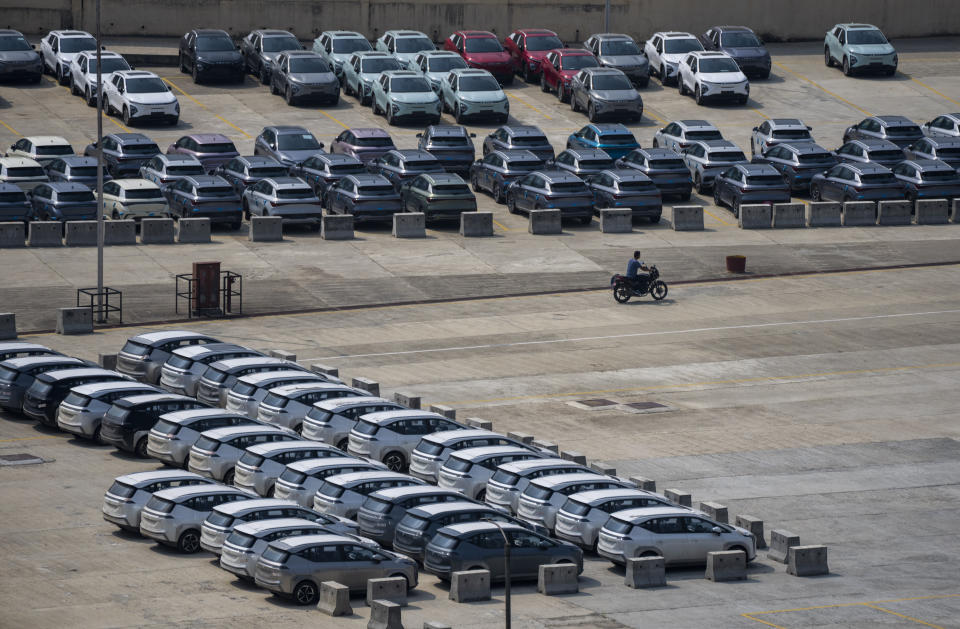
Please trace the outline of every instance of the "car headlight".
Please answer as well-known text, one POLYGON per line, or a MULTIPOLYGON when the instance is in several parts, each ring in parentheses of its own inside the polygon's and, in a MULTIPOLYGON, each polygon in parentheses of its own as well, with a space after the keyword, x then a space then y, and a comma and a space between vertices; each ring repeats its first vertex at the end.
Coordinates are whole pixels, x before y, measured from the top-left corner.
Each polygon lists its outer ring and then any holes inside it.
POLYGON ((180 108, 179 103, 180 102, 176 101, 174 103, 174 110, 177 115, 181 114, 180 113, 180 108))
POLYGON ((860 62, 857 56, 853 55, 851 55, 850 59, 850 63, 853 65, 854 65, 860 62))
POLYGON ((465 113, 470 110, 470 104, 469 102, 465 100, 461 100, 460 103, 460 108, 461 112, 465 113))
POLYGON ((898 64, 898 54, 896 53, 894 53, 892 59, 892 61, 895 65, 898 64))
POLYGON ((528 60, 529 69, 537 69, 540 65, 539 61, 532 59, 528 60))
POLYGON ((400 106, 398 104, 394 103, 391 106, 392 111, 394 115, 398 114, 400 110, 400 106))

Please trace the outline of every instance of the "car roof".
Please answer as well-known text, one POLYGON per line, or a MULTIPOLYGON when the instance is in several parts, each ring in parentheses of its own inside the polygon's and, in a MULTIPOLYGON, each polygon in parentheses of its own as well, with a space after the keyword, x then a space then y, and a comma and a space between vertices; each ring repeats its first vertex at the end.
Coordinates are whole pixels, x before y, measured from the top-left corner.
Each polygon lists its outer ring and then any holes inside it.
POLYGON ((182 178, 199 187, 218 185, 229 185, 228 182, 221 177, 216 175, 192 175, 182 178))
POLYGON ((104 137, 111 137, 123 144, 156 144, 153 140, 144 134, 132 132, 118 132, 109 134, 104 137))
POLYGON ((364 38, 364 36, 359 33, 354 31, 338 30, 334 30, 330 31, 325 31, 321 34, 325 34, 333 38, 364 38))
POLYGON ((94 165, 97 163, 97 159, 93 157, 77 155, 66 155, 58 158, 64 162, 67 166, 85 166, 94 165))
POLYGON ((531 151, 523 149, 498 149, 498 150, 492 152, 499 155, 508 161, 518 160, 523 160, 527 161, 532 160, 540 161, 538 157, 531 151))
POLYGON ((89 187, 83 184, 76 182, 64 182, 50 182, 46 185, 56 192, 90 191, 89 187))
MULTIPOLYGON (((113 180, 122 190, 146 189, 154 189, 159 190, 159 186, 152 181, 140 178, 133 178, 131 179, 117 179, 113 180)), ((198 346, 188 346, 192 348, 205 348, 207 345, 200 345, 198 346)), ((187 349, 185 348, 177 348, 180 349, 187 349)))
POLYGON ((95 367, 80 367, 82 368, 59 369, 39 374, 37 378, 41 377, 45 380, 56 381, 82 377, 104 375, 111 375, 115 376, 117 381, 132 381, 123 376, 123 375, 113 371, 95 367))
POLYGON ((323 449, 335 449, 334 446, 320 442, 304 440, 293 440, 289 441, 280 441, 257 444, 248 447, 247 451, 255 454, 267 456, 282 452, 302 450, 323 449))
POLYGON ((5 192, 22 192, 21 188, 15 184, 6 182, 0 182, 0 191, 5 192))
POLYGON ((462 30, 458 31, 463 37, 468 38, 489 38, 491 37, 496 38, 496 35, 491 32, 487 31, 475 30, 462 30))
POLYGON ((665 507, 644 507, 628 509, 614 513, 610 517, 615 517, 619 520, 633 522, 646 519, 650 517, 675 516, 691 515, 691 511, 686 508, 677 506, 675 507, 663 506, 665 507))
POLYGON ((378 490, 369 495, 389 501, 394 501, 414 496, 429 495, 453 495, 457 493, 455 490, 443 488, 433 485, 426 484, 422 485, 414 485, 410 486, 389 488, 378 490))
MULTIPOLYGON (((662 497, 657 494, 640 489, 627 487, 617 488, 589 490, 572 494, 571 498, 576 497, 579 502, 586 504, 593 505, 611 499, 629 497, 662 497)), ((535 482, 543 479, 537 479, 535 482)), ((546 478, 554 478, 552 477, 543 477, 546 478)))
POLYGON ((904 161, 905 163, 909 163, 916 166, 923 172, 938 171, 948 171, 956 173, 955 169, 947 163, 941 160, 931 159, 909 159, 904 161))
POLYGON ((756 163, 737 163, 733 167, 737 168, 748 175, 762 175, 779 174, 779 172, 771 165, 764 163, 754 164, 756 163))
POLYGON ((216 361, 210 365, 225 370, 238 369, 249 366, 287 365, 290 365, 292 369, 297 364, 277 358, 266 356, 252 356, 248 357, 225 359, 216 361))
POLYGON ((43 146, 54 146, 71 145, 68 141, 62 137, 58 136, 44 135, 39 136, 26 136, 24 139, 31 141, 34 145, 43 146))
POLYGON ((327 477, 325 481, 335 485, 346 486, 359 483, 370 480, 408 480, 413 484, 424 484, 420 480, 406 474, 385 469, 377 469, 368 471, 356 472, 350 472, 342 474, 337 474, 327 477))
POLYGON ((602 158, 611 159, 609 155, 601 149, 579 148, 568 148, 563 151, 573 156, 578 159, 588 159, 592 158, 597 159, 602 158))
POLYGON ((344 454, 342 457, 328 457, 303 459, 289 463, 286 467, 299 472, 308 473, 319 469, 351 465, 367 465, 374 466, 373 463, 344 454))
POLYGON ((536 172, 550 183, 558 183, 581 182, 582 180, 574 174, 564 170, 540 170, 536 172))
POLYGON ((249 500, 226 503, 214 507, 214 510, 229 515, 235 515, 244 511, 261 509, 266 508, 300 506, 293 501, 270 498, 255 498, 249 500))
POLYGON ((316 402, 313 406, 328 411, 335 411, 336 409, 361 405, 391 403, 393 402, 384 398, 376 396, 359 396, 357 397, 341 398, 329 399, 316 402))
POLYGON ((549 458, 538 458, 522 461, 517 461, 503 464, 501 467, 511 472, 520 474, 534 470, 538 468, 547 468, 557 466, 562 466, 571 465, 583 468, 582 466, 566 460, 554 457, 549 458))
POLYGON ((322 58, 322 55, 311 50, 289 50, 282 52, 289 57, 309 57, 322 58))
POLYGON ((728 31, 754 32, 749 27, 736 25, 721 25, 719 26, 712 27, 712 30, 716 30, 721 32, 728 31))
POLYGON ((272 183, 275 187, 284 189, 309 187, 307 183, 298 177, 286 176, 279 176, 277 177, 271 177, 266 179, 267 182, 272 183))
POLYGON ((673 121, 686 130, 699 129, 717 129, 717 127, 708 121, 700 119, 682 119, 682 120, 673 121))
POLYGON ((365 58, 371 57, 376 58, 394 58, 392 53, 387 52, 378 50, 365 50, 361 51, 356 51, 351 54, 356 57, 365 58))
POLYGON ((114 404, 123 407, 131 407, 143 404, 160 401, 182 401, 196 403, 196 399, 183 395, 165 392, 159 392, 155 393, 139 394, 121 398, 115 401, 114 404))
POLYGON ((408 513, 418 512, 429 517, 439 515, 448 512, 473 511, 474 510, 496 513, 496 510, 486 504, 467 501, 466 499, 448 502, 434 503, 419 505, 408 510, 408 513))
POLYGON ((595 67, 591 67, 583 68, 581 71, 587 74, 593 75, 597 74, 620 75, 624 74, 623 71, 616 68, 608 67, 599 66, 595 67))
POLYGON ((620 123, 591 123, 586 126, 593 128, 601 135, 609 133, 633 133, 626 126, 620 123))
POLYGON ((280 162, 274 158, 269 156, 262 155, 242 156, 242 155, 234 158, 249 166, 283 166, 280 162))
POLYGON ((219 407, 204 408, 186 409, 177 411, 173 411, 160 415, 164 420, 183 425, 188 425, 199 420, 216 417, 241 417, 249 420, 251 424, 257 421, 219 407))
POLYGON ((330 164, 362 164, 362 162, 353 156, 339 153, 319 153, 312 156, 323 162, 330 164))
POLYGON ((19 31, 12 29, 0 29, 0 34, 5 35, 21 35, 23 34, 19 31))
POLYGON ((201 144, 215 143, 232 142, 228 137, 222 134, 214 133, 196 133, 187 135, 184 137, 189 137, 201 144))
POLYGON ((728 140, 722 139, 720 140, 697 140, 692 143, 701 145, 708 149, 738 149, 738 147, 732 142, 728 140))
POLYGON ((506 439, 507 437, 495 432, 489 430, 468 428, 461 430, 449 430, 439 431, 424 436, 423 439, 432 443, 445 445, 472 438, 479 438, 495 436, 506 439))
POLYGON ((342 535, 332 534, 317 534, 313 535, 291 536, 270 542, 270 546, 286 551, 294 551, 309 546, 327 543, 358 543, 355 538, 342 535))
POLYGON ((948 136, 938 136, 934 135, 932 136, 925 136, 924 139, 929 141, 933 144, 935 148, 953 148, 960 147, 960 138, 948 136))
POLYGON ((904 116, 900 115, 880 115, 872 117, 886 127, 909 126, 916 126, 916 123, 904 116))
POLYGON ((195 35, 225 35, 229 37, 229 35, 226 31, 218 29, 194 29, 195 35))
POLYGON ((842 164, 859 174, 879 174, 892 172, 887 168, 879 164, 871 162, 865 163, 854 162, 842 164))
POLYGON ((196 156, 189 154, 183 154, 179 153, 169 154, 161 153, 156 156, 165 162, 170 163, 178 162, 179 163, 187 163, 200 165, 201 163, 196 156))
POLYGON ((659 35, 665 39, 690 38, 695 38, 695 36, 687 32, 673 31, 667 32, 659 32, 654 35, 659 35))
POLYGON ((0 157, 0 164, 10 167, 37 167, 41 165, 33 159, 20 156, 13 157, 0 157))
POLYGON ((286 133, 297 134, 310 133, 305 127, 294 125, 266 125, 263 130, 271 129, 279 134, 288 134, 286 133))
POLYGON ((76 387, 72 390, 83 395, 89 395, 102 392, 132 390, 144 389, 157 390, 155 387, 138 381, 123 380, 119 380, 115 382, 111 381, 106 382, 85 384, 76 387))
POLYGON ((532 480, 531 483, 537 485, 547 488, 553 488, 569 484, 573 484, 586 481, 596 481, 600 479, 607 481, 618 481, 618 479, 593 472, 575 472, 562 474, 547 476, 532 480))
POLYGON ((442 528, 440 532, 460 538, 474 533, 487 531, 512 530, 528 532, 528 530, 518 524, 506 522, 491 523, 487 522, 469 522, 449 525, 442 528))
POLYGON ((471 68, 455 68, 448 71, 458 76, 493 76, 488 70, 477 68, 471 68))
POLYGON ((186 340, 202 338, 207 339, 212 338, 205 334, 200 333, 187 330, 172 330, 168 331, 149 332, 130 337, 129 341, 152 344, 153 343, 160 343, 173 340, 186 340))
POLYGON ((598 34, 591 35, 591 37, 604 40, 623 39, 628 39, 632 40, 633 38, 626 34, 622 33, 596 33, 598 34))
POLYGON ((365 421, 381 425, 386 425, 398 420, 413 418, 440 418, 445 419, 445 417, 437 413, 415 409, 405 409, 401 410, 380 411, 367 414, 362 416, 365 421))
POLYGON ((383 129, 378 127, 353 127, 349 129, 355 137, 361 137, 365 138, 376 137, 390 137, 389 133, 383 129))
MULTIPOLYGON (((208 480, 201 476, 192 472, 182 470, 170 469, 160 469, 148 471, 131 473, 119 476, 115 478, 115 482, 131 485, 141 485, 163 480, 194 479, 208 480)), ((214 484, 211 480, 209 484, 214 484)))
POLYGON ((283 30, 277 29, 258 29, 252 32, 257 32, 266 37, 269 36, 294 36, 291 32, 283 30))
POLYGON ((427 181, 433 184, 464 184, 466 183, 460 175, 453 173, 426 173, 422 175, 427 181))
MULTIPOLYGON (((246 522, 239 524, 234 527, 234 531, 257 536, 262 534, 290 528, 301 528, 307 526, 315 527, 319 530, 323 530, 323 525, 313 521, 303 518, 278 518, 274 519, 260 520, 250 522, 246 522)), ((242 505, 250 501, 237 501, 220 506, 235 505, 242 505)), ((301 506, 296 503, 292 503, 287 506, 301 506)))
MULTIPOLYGON (((206 354, 214 354, 222 352, 229 352, 239 350, 253 351, 246 347, 230 343, 207 343, 209 344, 193 345, 187 346, 175 349, 172 353, 183 357, 192 358, 206 354)), ((118 180, 121 181, 132 181, 130 180, 118 180)))
POLYGON ((279 426, 267 424, 247 424, 249 425, 229 426, 208 430, 202 433, 204 437, 221 441, 242 435, 263 434, 289 434, 294 441, 298 439, 289 431, 279 426))
POLYGON ((499 445, 497 446, 483 446, 467 448, 451 453, 451 457, 472 461, 476 461, 485 458, 502 454, 532 454, 531 450, 519 446, 507 445, 499 445))
POLYGON ((429 125, 426 130, 433 136, 453 136, 460 137, 464 136, 469 137, 469 130, 465 127, 457 125, 448 125, 438 124, 438 125, 429 125))
POLYGON ((197 495, 212 494, 232 494, 251 495, 235 487, 215 483, 209 484, 186 486, 165 489, 154 493, 155 497, 161 498, 177 502, 185 500, 197 495))
POLYGON ((140 70, 121 70, 114 72, 114 74, 128 78, 144 78, 149 77, 158 78, 156 74, 152 72, 140 70))
POLYGON ((794 118, 773 118, 768 121, 771 127, 776 129, 799 128, 805 129, 806 127, 802 120, 794 118))
POLYGON ((544 132, 538 127, 534 125, 503 125, 500 127, 513 137, 527 137, 532 136, 536 137, 545 136, 544 132))
POLYGON ((363 173, 361 174, 351 174, 344 178, 350 179, 361 186, 370 185, 391 185, 389 181, 381 174, 363 173))
POLYGON ((76 364, 80 365, 87 364, 81 359, 64 355, 48 355, 30 356, 11 358, 0 362, 1 365, 17 369, 36 365, 49 364, 55 364, 62 361, 69 361, 64 364, 76 364))
POLYGON ((787 143, 776 145, 784 147, 787 150, 799 154, 804 154, 828 152, 826 149, 811 141, 812 142, 787 143))
POLYGON ((400 157, 405 160, 412 159, 423 159, 433 161, 438 161, 436 157, 427 151, 418 149, 393 149, 387 152, 392 153, 400 157))
POLYGON ((581 48, 576 48, 568 47, 554 50, 561 56, 565 56, 569 55, 574 56, 593 56, 593 53, 588 50, 581 48))
POLYGON ((401 77, 416 77, 421 76, 419 73, 408 70, 388 70, 381 73, 381 74, 392 78, 401 77))
POLYGON ((247 374, 239 377, 238 380, 250 384, 258 386, 269 383, 270 380, 284 379, 290 377, 297 377, 305 375, 316 376, 320 379, 318 375, 311 372, 298 371, 291 369, 287 370, 268 372, 262 372, 247 374))
POLYGON ((721 51, 694 50, 696 51, 690 51, 688 55, 698 58, 731 58, 729 54, 725 52, 721 51))
POLYGON ((398 38, 401 37, 427 37, 423 32, 418 31, 406 29, 395 29, 393 30, 389 30, 384 33, 384 35, 390 35, 398 38))
POLYGON ((92 35, 85 31, 75 30, 71 30, 54 30, 49 33, 54 34, 60 37, 82 37, 80 36, 92 37, 92 35))
POLYGON ((53 351, 48 347, 34 343, 18 341, 12 341, 10 342, 0 342, 0 351, 15 351, 44 350, 53 351))
POLYGON ((847 142, 859 145, 869 150, 879 150, 883 149, 888 150, 893 149, 900 150, 899 146, 888 140, 876 138, 857 138, 847 142))
POLYGON ((840 26, 850 29, 873 29, 880 30, 875 26, 870 24, 862 23, 841 23, 840 26))
POLYGON ((652 180, 645 174, 633 168, 616 168, 612 169, 606 169, 601 172, 607 174, 619 181, 637 181, 648 182, 652 180))
POLYGON ((460 55, 454 51, 442 50, 428 50, 426 51, 420 51, 418 54, 426 56, 454 56, 459 57, 460 55))
POLYGON ((270 389, 270 393, 274 395, 287 396, 296 393, 320 391, 343 390, 354 390, 353 388, 343 384, 324 381, 320 381, 285 385, 270 389))

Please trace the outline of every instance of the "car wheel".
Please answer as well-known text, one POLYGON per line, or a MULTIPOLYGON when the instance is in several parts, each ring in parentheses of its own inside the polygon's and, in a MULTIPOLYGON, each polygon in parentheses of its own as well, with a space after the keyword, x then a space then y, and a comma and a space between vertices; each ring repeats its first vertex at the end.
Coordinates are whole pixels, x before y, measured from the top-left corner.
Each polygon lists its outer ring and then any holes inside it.
POLYGON ((304 606, 315 605, 319 597, 319 593, 316 585, 311 581, 303 581, 295 587, 292 594, 294 602, 298 605, 304 606))
POLYGON ((340 440, 336 445, 337 448, 345 452, 347 451, 348 446, 349 442, 347 438, 343 438, 345 439, 340 440))
POLYGON ((575 94, 571 93, 569 97, 570 108, 572 112, 579 112, 579 107, 577 103, 575 94))
POLYGON ((596 122, 598 118, 595 106, 593 103, 588 103, 587 112, 588 119, 592 122, 596 122))
POLYGON ((200 534, 198 530, 194 529, 190 529, 181 534, 177 542, 177 548, 181 553, 190 554, 197 553, 200 549, 200 534))
POLYGON ((149 458, 147 450, 148 440, 146 436, 143 436, 136 444, 134 450, 135 455, 140 458, 149 458))
POLYGON ((80 94, 80 93, 76 85, 75 81, 71 80, 70 85, 70 89, 71 95, 75 96, 80 94))
POLYGON ((251 214, 248 203, 245 200, 242 205, 244 218, 248 221, 252 220, 251 219, 251 214))
POLYGON ((508 208, 509 213, 514 214, 518 213, 515 203, 514 199, 512 197, 508 196, 506 200, 507 210, 508 208))
POLYGON ((122 114, 122 119, 124 124, 128 126, 131 124, 131 117, 130 112, 128 107, 124 106, 122 114))
POLYGON ((96 443, 101 443, 101 428, 102 428, 99 424, 95 429, 91 438, 92 441, 96 443))
POLYGON ((58 64, 55 71, 55 77, 59 85, 64 85, 64 81, 62 73, 62 69, 60 65, 58 64))
POLYGON ((694 97, 697 104, 702 105, 703 103, 703 99, 701 87, 698 84, 695 89, 694 97))
POLYGON ((261 67, 259 74, 259 79, 262 85, 267 85, 270 80, 270 78, 267 73, 265 68, 261 67))
POLYGON ((513 76, 511 75, 503 81, 502 85, 505 86, 509 86, 513 84, 514 80, 513 76))
POLYGON ((289 85, 285 91, 284 99, 289 106, 294 106, 294 98, 292 93, 292 89, 289 85))
POLYGON ((394 472, 405 472, 407 468, 405 457, 400 452, 391 452, 383 459, 383 463, 387 466, 388 469, 394 472))
POLYGON ((746 105, 750 97, 746 96, 741 96, 738 101, 739 105, 746 105))
POLYGON ((119 211, 118 213, 115 209, 111 215, 111 219, 114 220, 119 220, 120 218, 119 211))
POLYGON ((720 196, 720 191, 716 184, 714 186, 713 195, 714 205, 718 207, 722 207, 722 200, 720 196))
POLYGON ((567 103, 570 99, 570 97, 561 81, 558 85, 557 92, 558 98, 561 103, 567 103))
POLYGON ((647 550, 639 554, 640 559, 641 558, 654 557, 658 557, 662 556, 661 554, 654 551, 647 550))
POLYGON ((886 70, 885 73, 888 76, 893 76, 897 73, 897 68, 895 67, 891 67, 886 70))
POLYGON ((816 202, 822 200, 821 195, 821 191, 819 186, 812 186, 810 194, 811 194, 811 199, 816 202))
POLYGON ((591 216, 583 216, 585 217, 581 217, 580 221, 582 225, 586 226, 591 224, 593 217, 591 216))
POLYGON ((223 478, 223 483, 226 485, 233 485, 235 478, 235 469, 231 469, 227 471, 223 478))
POLYGON ((656 214, 658 215, 652 216, 650 217, 650 221, 652 224, 656 224, 660 222, 661 218, 661 214, 656 214))
POLYGON ((525 68, 523 76, 525 83, 533 83, 536 79, 536 75, 531 72, 529 68, 525 68))
POLYGON ((680 200, 684 202, 689 201, 691 197, 691 192, 688 191, 680 195, 680 200))
POLYGON ((386 112, 386 119, 389 125, 393 126, 396 124, 394 118, 392 105, 386 112))
POLYGON ((481 192, 481 188, 480 188, 478 180, 475 174, 471 174, 470 178, 471 186, 474 192, 481 192))
POLYGON ((679 77, 678 80, 678 91, 681 96, 685 96, 687 92, 686 93, 686 88, 685 83, 682 78, 683 77, 679 77))
POLYGON ((463 124, 463 116, 460 109, 459 102, 454 107, 454 115, 455 121, 459 124, 463 124))
POLYGON ((494 185, 493 190, 493 195, 495 202, 500 203, 504 203, 504 197, 502 185, 499 182, 494 185))
POLYGON ((84 97, 87 105, 91 107, 95 106, 96 102, 92 95, 92 93, 88 85, 85 89, 84 97))
POLYGON ((239 230, 241 227, 242 221, 236 221, 228 224, 228 228, 233 231, 239 230))
POLYGON ((829 48, 825 46, 824 51, 824 62, 825 66, 829 68, 834 65, 833 60, 830 53, 829 48))
POLYGON ((540 80, 540 87, 542 92, 546 93, 550 93, 550 88, 546 80, 544 73, 541 73, 540 80))
POLYGON ((852 72, 850 65, 849 59, 846 55, 842 62, 842 71, 845 76, 851 76, 852 72))
POLYGON ((734 217, 739 218, 741 201, 739 197, 734 197, 731 207, 734 217))
POLYGON ((486 492, 485 488, 479 491, 476 496, 475 499, 479 501, 484 501, 485 499, 486 492))
POLYGON ((652 142, 652 147, 655 148, 659 148, 659 143, 657 139, 655 137, 652 142))
POLYGON ((668 84, 667 75, 668 77, 666 70, 665 65, 661 65, 658 71, 659 77, 661 81, 661 85, 665 86, 668 84))
POLYGON ((765 80, 769 79, 770 75, 770 70, 767 70, 757 78, 760 80, 765 80))
POLYGON ((186 73, 187 71, 182 54, 178 54, 178 68, 180 73, 186 73))
POLYGON ((704 188, 702 183, 702 179, 700 173, 696 173, 694 176, 694 185, 698 193, 703 194, 704 192, 704 188))

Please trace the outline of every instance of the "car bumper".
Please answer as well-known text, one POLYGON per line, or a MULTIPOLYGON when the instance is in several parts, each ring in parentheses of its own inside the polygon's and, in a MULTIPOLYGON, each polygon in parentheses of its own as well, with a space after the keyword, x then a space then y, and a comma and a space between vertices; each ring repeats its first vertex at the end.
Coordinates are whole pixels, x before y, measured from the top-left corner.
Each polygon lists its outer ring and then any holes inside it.
POLYGON ((898 65, 898 60, 895 55, 885 55, 881 56, 849 54, 850 67, 858 71, 887 71, 891 68, 896 68, 898 65))
POLYGON ((131 120, 137 123, 145 123, 152 122, 172 124, 179 120, 179 114, 171 112, 155 111, 153 112, 143 113, 131 115, 131 120))
POLYGON ((42 74, 43 65, 39 62, 30 64, 0 64, 0 80, 33 79, 42 74))
POLYGON ((159 519, 148 516, 142 515, 140 525, 140 533, 144 536, 166 544, 172 544, 177 542, 177 536, 175 526, 172 520, 167 518, 159 519))
POLYGON ((149 456, 163 463, 175 466, 181 466, 185 458, 184 447, 177 447, 173 441, 150 434, 148 434, 147 451, 149 456))
POLYGON ((204 549, 215 554, 220 555, 224 541, 228 534, 228 530, 209 527, 205 522, 201 527, 201 531, 200 546, 204 549))
POLYGON ((740 200, 742 204, 751 204, 749 203, 760 204, 789 203, 791 199, 790 192, 784 192, 780 193, 776 192, 747 192, 742 194, 740 200))
POLYGON ((101 439, 104 443, 112 445, 119 449, 131 452, 135 449, 133 443, 134 435, 123 432, 109 424, 102 424, 101 439))
POLYGON ((595 101, 594 104, 595 110, 598 116, 607 118, 614 117, 642 117, 643 111, 643 107, 642 103, 632 101, 623 103, 603 101, 605 102, 595 101))
POLYGON ((138 529, 140 522, 139 513, 134 507, 133 503, 123 503, 107 498, 102 507, 102 513, 104 520, 114 524, 125 529, 138 529))
POLYGON ((72 414, 68 415, 61 413, 58 414, 56 423, 60 430, 73 434, 87 438, 91 438, 101 423, 101 418, 82 414, 72 414))
POLYGON ((748 84, 735 84, 731 85, 711 85, 702 87, 702 99, 706 102, 714 102, 735 101, 749 97, 749 91, 748 84))
POLYGON ((234 79, 245 75, 245 62, 241 62, 234 64, 199 64, 196 71, 206 79, 213 78, 230 79, 234 79))
POLYGON ((330 101, 339 99, 339 83, 328 86, 303 86, 292 92, 295 99, 302 101, 330 101))
POLYGON ((212 224, 225 224, 238 223, 242 221, 242 213, 240 210, 234 211, 217 211, 205 210, 201 208, 183 213, 183 218, 209 218, 212 224))
POLYGON ((692 189, 692 182, 688 181, 666 181, 654 179, 654 183, 661 193, 661 195, 682 195, 689 194, 692 189))

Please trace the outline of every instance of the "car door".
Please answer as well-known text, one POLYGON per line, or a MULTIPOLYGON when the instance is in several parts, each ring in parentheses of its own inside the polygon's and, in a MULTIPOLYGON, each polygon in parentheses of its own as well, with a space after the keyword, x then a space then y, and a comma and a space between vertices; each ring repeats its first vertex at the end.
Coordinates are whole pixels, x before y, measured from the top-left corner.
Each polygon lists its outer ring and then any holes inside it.
POLYGON ((842 165, 838 165, 826 172, 820 188, 822 200, 840 200, 839 197, 840 184, 838 178, 844 168, 842 165))
POLYGON ((682 536, 685 540, 684 549, 685 561, 698 563, 706 560, 707 553, 724 550, 723 537, 712 530, 717 527, 714 523, 699 517, 688 516, 683 518, 686 530, 686 534, 682 536))
MULTIPOLYGON (((478 533, 462 541, 459 546, 459 553, 463 564, 461 569, 467 569, 475 565, 486 564, 491 574, 491 579, 501 579, 505 574, 504 545, 504 539, 500 531, 488 531, 486 532, 478 533)), ((513 561, 513 556, 511 556, 511 575, 517 575, 517 566, 513 561)))
POLYGON ((519 578, 533 578, 538 576, 540 565, 550 561, 548 550, 541 548, 541 543, 546 542, 538 536, 530 532, 512 530, 507 533, 511 546, 511 573, 519 578))
POLYGON ((686 540, 686 530, 685 519, 682 515, 658 518, 641 523, 640 528, 647 530, 650 534, 648 537, 659 550, 668 563, 686 562, 689 555, 686 540))
POLYGON ((341 560, 345 570, 349 575, 350 583, 339 581, 348 585, 352 588, 365 589, 368 579, 382 577, 381 560, 376 559, 381 556, 373 550, 359 545, 345 544, 340 546, 341 560))

